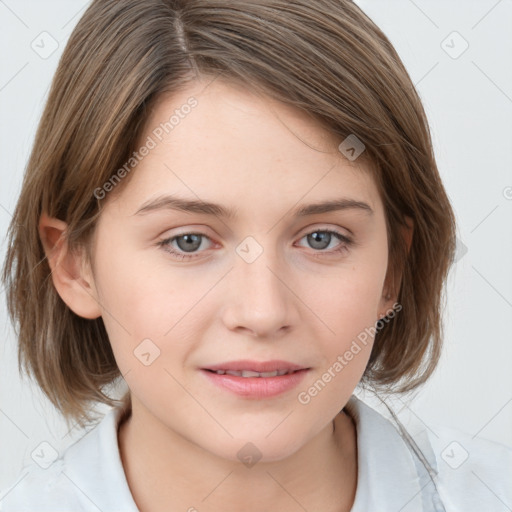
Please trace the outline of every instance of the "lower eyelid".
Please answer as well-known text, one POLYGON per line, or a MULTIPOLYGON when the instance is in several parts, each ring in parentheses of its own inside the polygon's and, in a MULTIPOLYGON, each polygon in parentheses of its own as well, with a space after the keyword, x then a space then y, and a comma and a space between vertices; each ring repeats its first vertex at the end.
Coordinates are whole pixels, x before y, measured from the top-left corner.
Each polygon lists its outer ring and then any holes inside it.
MULTIPOLYGON (((193 258, 198 257, 203 251, 187 253, 175 248, 171 245, 176 239, 186 235, 193 235, 200 236, 204 239, 209 240, 211 244, 210 249, 217 244, 206 234, 194 232, 185 232, 180 234, 172 236, 158 242, 158 245, 162 247, 166 252, 183 257, 193 258)), ((300 240, 316 232, 324 232, 329 233, 336 237, 340 243, 336 248, 328 250, 316 250, 312 249, 312 251, 318 253, 319 255, 332 253, 340 250, 347 249, 349 245, 353 244, 353 241, 345 235, 332 229, 316 229, 302 235, 299 239, 300 240)))
POLYGON ((316 229, 307 233, 306 233, 299 238, 299 240, 301 240, 311 234, 320 232, 323 233, 328 233, 332 235, 340 241, 338 242, 340 242, 344 244, 349 244, 353 243, 352 239, 348 236, 340 232, 336 231, 332 229, 316 229))
MULTIPOLYGON (((183 233, 169 237, 158 243, 164 246, 169 246, 173 251, 178 252, 171 244, 177 239, 186 235, 195 235, 201 237, 202 241, 206 239, 210 242, 211 247, 215 245, 215 242, 208 236, 206 234, 194 232, 187 232, 183 233)), ((205 250, 204 248, 203 251, 189 253, 185 252, 181 252, 178 254, 190 255, 199 254, 205 250)))

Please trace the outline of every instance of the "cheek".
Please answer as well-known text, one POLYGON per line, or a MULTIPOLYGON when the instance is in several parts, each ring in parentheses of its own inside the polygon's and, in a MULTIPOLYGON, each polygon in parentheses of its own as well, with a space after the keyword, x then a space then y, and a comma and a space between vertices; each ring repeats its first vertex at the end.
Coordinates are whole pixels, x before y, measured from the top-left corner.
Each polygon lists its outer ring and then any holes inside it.
POLYGON ((371 272, 360 272, 354 271, 349 278, 344 279, 327 294, 316 293, 310 296, 315 303, 322 321, 327 327, 321 329, 324 334, 315 338, 316 349, 321 355, 321 363, 318 368, 301 388, 297 397, 298 402, 324 421, 328 421, 348 399, 359 382, 366 368, 374 342, 376 317, 375 313, 381 289, 375 284, 375 274, 371 272))
POLYGON ((169 343, 172 339, 173 354, 177 354, 182 348, 188 350, 193 346, 192 334, 198 337, 201 326, 199 311, 202 305, 201 300, 214 285, 218 278, 208 275, 191 279, 189 273, 181 272, 175 267, 171 269, 165 263, 152 261, 117 244, 104 245, 104 258, 98 259, 97 272, 97 287, 103 310, 103 319, 117 363, 122 373, 141 370, 138 355, 150 353, 150 360, 156 355, 155 364, 150 364, 154 368, 168 358, 169 343), (192 320, 194 328, 192 333, 189 326, 192 320))
POLYGON ((379 303, 382 293, 382 287, 384 279, 385 262, 370 265, 360 264, 340 269, 337 275, 332 275, 327 279, 307 281, 303 286, 303 292, 306 304, 310 305, 320 322, 324 324, 326 332, 330 332, 336 340, 346 340, 350 339, 366 328, 374 325, 377 320, 379 303))
POLYGON ((153 260, 142 252, 137 252, 129 247, 124 247, 113 242, 104 246, 103 256, 98 265, 98 276, 100 300, 106 311, 106 317, 110 312, 130 333, 149 334, 142 332, 147 329, 161 336, 163 329, 167 330, 171 327, 173 319, 183 313, 187 296, 194 296, 194 282, 187 281, 184 275, 177 272, 170 271, 169 267, 153 260))
POLYGON ((371 258, 340 269, 336 278, 332 276, 322 287, 314 286, 310 283, 304 290, 309 290, 307 296, 313 309, 317 314, 323 325, 321 330, 326 334, 316 338, 316 342, 322 344, 322 365, 308 385, 314 387, 305 389, 304 404, 309 400, 316 403, 315 407, 337 407, 342 400, 347 400, 361 378, 367 365, 373 345, 379 304, 388 259, 381 253, 379 258, 371 258))

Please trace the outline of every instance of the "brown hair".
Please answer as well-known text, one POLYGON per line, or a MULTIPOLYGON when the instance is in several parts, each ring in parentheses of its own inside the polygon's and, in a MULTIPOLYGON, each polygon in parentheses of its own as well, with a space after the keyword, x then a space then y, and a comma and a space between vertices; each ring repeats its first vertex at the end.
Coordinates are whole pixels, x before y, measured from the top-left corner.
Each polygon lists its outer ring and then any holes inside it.
MULTIPOLYGON (((378 330, 369 362, 361 382, 404 393, 425 382, 437 365, 442 346, 442 290, 455 253, 455 218, 436 166, 427 119, 417 93, 397 53, 381 30, 350 0, 94 0, 71 35, 56 72, 23 181, 22 189, 9 230, 9 244, 2 277, 6 287, 9 314, 18 328, 20 369, 25 367, 64 416, 83 422, 93 402, 115 403, 105 390, 120 376, 102 319, 84 319, 73 313, 56 292, 38 232, 38 222, 43 211, 68 223, 66 234, 70 250, 85 248, 91 262, 90 241, 103 206, 95 194, 131 156, 148 115, 149 108, 163 93, 173 94, 197 76, 223 76, 304 111, 341 140, 354 133, 366 146, 363 156, 370 164, 385 207, 389 249, 389 276, 401 275, 400 290, 392 290, 403 310, 378 330), (414 234, 409 252, 400 230, 408 216, 414 221, 414 234)), ((115 188, 118 194, 130 179, 127 175, 115 188)))

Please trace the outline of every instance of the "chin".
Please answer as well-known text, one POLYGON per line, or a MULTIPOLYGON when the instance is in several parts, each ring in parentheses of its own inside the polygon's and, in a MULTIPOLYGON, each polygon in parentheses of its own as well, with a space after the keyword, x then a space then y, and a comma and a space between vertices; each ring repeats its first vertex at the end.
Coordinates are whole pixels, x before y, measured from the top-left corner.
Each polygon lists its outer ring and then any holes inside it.
POLYGON ((276 462, 287 458, 291 456, 303 446, 307 441, 303 436, 297 437, 283 429, 279 435, 275 432, 266 437, 268 431, 260 432, 250 429, 236 434, 233 431, 234 439, 225 440, 225 443, 217 439, 211 441, 210 446, 206 446, 203 439, 202 446, 216 456, 235 462, 239 462, 245 465, 249 468, 258 463, 265 462, 276 462))

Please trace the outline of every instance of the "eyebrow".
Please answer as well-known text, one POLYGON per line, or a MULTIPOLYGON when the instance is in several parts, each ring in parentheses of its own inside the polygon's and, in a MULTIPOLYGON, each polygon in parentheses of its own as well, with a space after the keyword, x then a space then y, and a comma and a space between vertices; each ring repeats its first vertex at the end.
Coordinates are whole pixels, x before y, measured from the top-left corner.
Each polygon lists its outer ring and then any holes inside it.
MULTIPOLYGON (((152 212, 166 210, 175 210, 190 213, 196 213, 216 216, 231 219, 236 217, 236 210, 211 202, 199 200, 193 200, 181 198, 174 196, 164 195, 150 200, 144 203, 133 215, 143 215, 152 212)), ((300 206, 293 211, 293 216, 298 217, 302 217, 342 210, 359 210, 371 216, 374 212, 372 208, 365 202, 348 198, 339 198, 300 206)))

